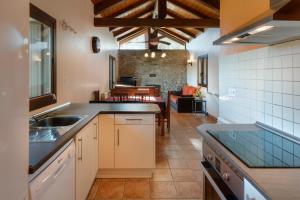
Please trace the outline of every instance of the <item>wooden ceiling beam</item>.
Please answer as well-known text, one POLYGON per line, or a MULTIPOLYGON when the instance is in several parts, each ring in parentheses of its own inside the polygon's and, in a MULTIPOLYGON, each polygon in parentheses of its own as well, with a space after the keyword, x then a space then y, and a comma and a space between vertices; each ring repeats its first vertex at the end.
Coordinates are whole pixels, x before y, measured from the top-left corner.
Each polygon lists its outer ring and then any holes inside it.
MULTIPOLYGON (((122 28, 116 31, 113 31, 114 38, 115 37, 116 37, 134 28, 132 27, 126 27, 122 28)), ((152 16, 152 13, 150 13, 144 18, 148 18, 152 16)), ((116 28, 115 26, 114 28, 116 28)))
MULTIPOLYGON (((174 11, 170 9, 167 9, 167 15, 168 15, 176 19, 180 19, 185 18, 174 11)), ((198 30, 199 31, 204 32, 204 29, 202 28, 192 27, 198 30)))
POLYGON ((160 34, 166 37, 167 38, 168 38, 180 44, 185 46, 186 44, 186 42, 181 40, 170 34, 159 29, 158 31, 159 33, 160 34))
POLYGON ((114 37, 118 37, 120 35, 134 28, 130 27, 124 27, 126 28, 122 28, 118 30, 112 32, 114 37))
POLYGON ((170 30, 166 28, 159 28, 160 31, 165 32, 180 40, 184 41, 186 43, 190 42, 189 41, 189 39, 177 33, 175 33, 175 32, 170 30))
POLYGON ((165 0, 157 0, 158 6, 158 17, 159 19, 163 19, 165 18, 167 13, 166 14, 167 8, 167 1, 165 0))
POLYGON ((191 28, 195 27, 202 28, 212 28, 219 27, 219 20, 215 19, 155 19, 141 18, 137 19, 119 18, 94 18, 94 26, 99 27, 164 27, 181 28, 185 28, 189 27, 191 28))
MULTIPOLYGON (((152 16, 152 12, 154 8, 154 4, 155 3, 151 4, 144 9, 131 16, 127 17, 130 19, 131 18, 138 18, 146 14, 148 14, 144 17, 146 18, 150 16, 152 16)), ((114 30, 116 27, 110 27, 109 30, 110 31, 114 30)))
POLYGON ((197 16, 201 18, 206 19, 210 18, 210 17, 202 13, 195 9, 190 7, 182 2, 183 1, 177 0, 167 0, 174 5, 183 9, 188 12, 197 16))
POLYGON ((102 1, 101 1, 95 4, 94 7, 94 14, 96 15, 101 13, 101 11, 105 10, 105 9, 114 5, 122 1, 123 0, 104 0, 102 1))
POLYGON ((199 0, 200 2, 204 2, 214 8, 219 10, 220 8, 220 0, 199 0))
MULTIPOLYGON (((110 14, 111 15, 104 16, 107 18, 113 18, 125 13, 130 11, 136 8, 145 4, 146 3, 150 1, 146 0, 139 0, 139 1, 128 6, 120 10, 110 14)), ((110 0, 106 0, 104 1, 110 2, 110 0)))
POLYGON ((147 28, 141 27, 139 28, 137 28, 137 29, 126 34, 122 36, 117 38, 117 41, 123 43, 125 39, 126 41, 127 39, 127 41, 142 34, 143 33, 147 30, 147 28))
POLYGON ((195 34, 192 32, 186 29, 182 28, 175 28, 178 30, 189 36, 193 38, 196 38, 197 36, 197 34, 195 34))

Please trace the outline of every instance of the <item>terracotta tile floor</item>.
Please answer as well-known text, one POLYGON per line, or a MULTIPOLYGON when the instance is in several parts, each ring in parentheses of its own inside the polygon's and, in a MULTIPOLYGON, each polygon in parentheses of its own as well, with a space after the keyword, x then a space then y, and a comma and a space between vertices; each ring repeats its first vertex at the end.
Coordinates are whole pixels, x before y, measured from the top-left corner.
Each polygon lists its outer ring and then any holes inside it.
POLYGON ((154 171, 153 178, 149 179, 96 179, 94 184, 91 189, 88 200, 103 200, 107 199, 112 200, 123 199, 128 200, 133 199, 137 200, 160 199, 170 200, 174 199, 178 200, 179 199, 183 200, 187 199, 202 200, 202 183, 203 179, 200 167, 200 162, 202 158, 202 154, 201 150, 202 146, 202 141, 201 137, 197 132, 195 128, 199 125, 205 123, 214 123, 214 119, 206 118, 202 115, 184 114, 179 114, 172 111, 171 116, 171 131, 170 135, 160 136, 159 129, 157 129, 156 149, 156 168, 154 171))

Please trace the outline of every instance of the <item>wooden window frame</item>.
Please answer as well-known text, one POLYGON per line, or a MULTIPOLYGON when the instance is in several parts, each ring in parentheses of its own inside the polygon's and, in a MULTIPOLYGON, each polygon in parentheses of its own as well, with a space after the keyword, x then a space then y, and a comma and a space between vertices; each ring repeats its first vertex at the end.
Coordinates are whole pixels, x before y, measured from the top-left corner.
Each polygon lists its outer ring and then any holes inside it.
POLYGON ((54 104, 57 102, 56 91, 56 75, 57 77, 56 70, 56 19, 52 17, 34 5, 30 3, 30 17, 35 19, 51 27, 53 37, 52 44, 52 48, 51 52, 52 57, 51 84, 51 93, 35 97, 30 98, 29 107, 30 111, 38 109, 49 105, 54 104))
POLYGON ((197 81, 199 86, 206 87, 208 87, 208 54, 204 54, 206 55, 198 56, 197 65, 197 77, 198 81, 197 81), (206 60, 206 66, 204 66, 203 61, 206 60), (204 75, 206 79, 206 83, 204 83, 204 75), (206 71, 206 74, 204 74, 204 71, 206 71), (205 68, 207 69, 204 69, 205 68))
POLYGON ((116 62, 116 58, 114 56, 110 55, 109 56, 109 88, 110 90, 113 89, 115 84, 116 84, 114 79, 115 79, 116 62), (114 69, 113 67, 113 63, 115 64, 114 69))

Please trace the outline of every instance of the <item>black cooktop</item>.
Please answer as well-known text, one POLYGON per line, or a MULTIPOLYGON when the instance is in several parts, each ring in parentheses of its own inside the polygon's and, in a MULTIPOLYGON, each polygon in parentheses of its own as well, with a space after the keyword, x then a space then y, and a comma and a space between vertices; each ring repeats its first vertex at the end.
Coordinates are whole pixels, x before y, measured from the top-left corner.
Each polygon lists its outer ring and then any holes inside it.
POLYGON ((288 138, 264 129, 253 131, 214 131, 208 130, 208 133, 212 136, 221 144, 231 152, 250 168, 300 168, 300 144, 288 138))

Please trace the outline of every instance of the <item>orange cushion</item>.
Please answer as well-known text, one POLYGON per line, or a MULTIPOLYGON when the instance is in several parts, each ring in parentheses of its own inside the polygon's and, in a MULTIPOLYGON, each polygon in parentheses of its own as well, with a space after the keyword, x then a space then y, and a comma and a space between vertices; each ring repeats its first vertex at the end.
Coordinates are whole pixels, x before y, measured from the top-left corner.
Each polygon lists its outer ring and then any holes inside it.
POLYGON ((182 95, 193 95, 195 93, 196 89, 195 87, 191 86, 184 86, 182 90, 182 95))
POLYGON ((189 86, 183 86, 182 91, 182 95, 188 95, 189 91, 189 86))

